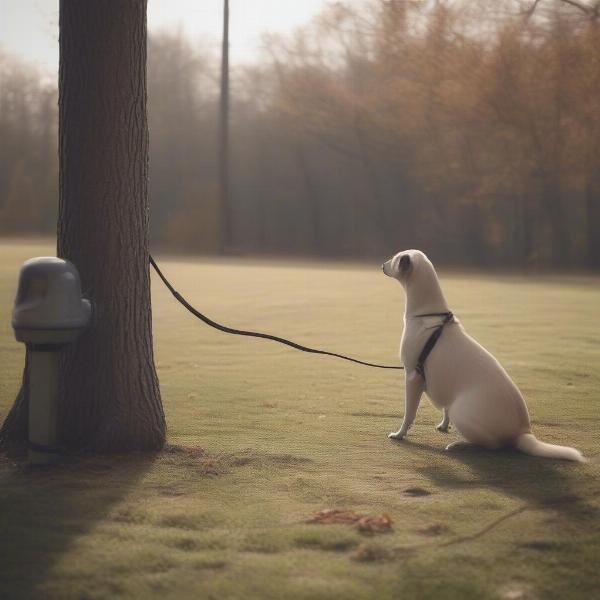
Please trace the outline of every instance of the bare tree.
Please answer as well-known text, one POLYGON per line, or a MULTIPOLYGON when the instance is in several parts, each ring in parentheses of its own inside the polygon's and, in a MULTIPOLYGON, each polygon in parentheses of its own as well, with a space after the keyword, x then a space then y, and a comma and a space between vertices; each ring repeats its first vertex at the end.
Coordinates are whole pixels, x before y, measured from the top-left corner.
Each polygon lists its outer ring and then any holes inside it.
MULTIPOLYGON (((214 57, 176 33, 157 34, 149 45, 149 77, 153 220, 153 239, 185 251, 218 252, 231 248, 232 233, 239 248, 258 248, 274 253, 327 253, 372 255, 405 244, 417 246, 449 262, 527 265, 600 267, 600 128, 597 117, 600 110, 600 19, 593 17, 600 0, 483 0, 476 2, 409 3, 371 0, 363 5, 332 4, 322 15, 290 36, 270 36, 264 40, 273 60, 240 68, 234 103, 228 92, 228 2, 225 6, 223 57, 214 57), (227 166, 229 154, 237 157, 235 172, 227 166)), ((57 132, 47 124, 55 120, 53 94, 41 99, 39 78, 0 56, 0 229, 12 232, 40 230, 54 210, 53 176, 47 160, 57 132)))
MULTIPOLYGON (((600 18, 600 1, 598 0, 594 2, 587 2, 576 0, 557 0, 563 4, 575 8, 588 18, 595 20, 600 18)), ((528 18, 533 15, 540 4, 541 4, 542 0, 533 0, 531 3, 523 12, 528 18)))

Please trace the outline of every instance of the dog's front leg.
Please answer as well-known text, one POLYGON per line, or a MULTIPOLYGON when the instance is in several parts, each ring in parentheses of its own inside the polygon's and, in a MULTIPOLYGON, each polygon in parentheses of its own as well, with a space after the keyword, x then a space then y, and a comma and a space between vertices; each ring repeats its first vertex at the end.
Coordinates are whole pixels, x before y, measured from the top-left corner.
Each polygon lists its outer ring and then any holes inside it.
POLYGON ((447 408, 443 408, 443 418, 442 422, 437 425, 436 428, 439 432, 447 433, 449 429, 450 422, 449 413, 447 408))
POLYGON ((416 414, 424 388, 424 379, 414 370, 410 375, 406 374, 405 385, 405 410, 402 425, 398 431, 390 433, 388 437, 392 439, 403 439, 407 434, 415 418, 416 414))

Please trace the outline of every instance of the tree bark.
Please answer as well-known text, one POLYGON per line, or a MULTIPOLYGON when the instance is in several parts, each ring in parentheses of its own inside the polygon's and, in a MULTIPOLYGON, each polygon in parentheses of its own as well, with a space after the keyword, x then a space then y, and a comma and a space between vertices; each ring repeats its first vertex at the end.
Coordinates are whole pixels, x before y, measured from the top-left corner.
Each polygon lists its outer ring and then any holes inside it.
POLYGON ((542 203, 546 209, 546 216, 552 232, 551 249, 550 255, 553 267, 563 267, 569 264, 570 256, 570 248, 566 217, 560 191, 560 182, 552 177, 547 177, 542 185, 542 203))
POLYGON ((371 205, 375 207, 376 214, 375 221, 380 240, 379 247, 377 251, 388 246, 389 240, 388 230, 385 207, 378 174, 377 170, 377 166, 373 160, 368 146, 367 135, 360 115, 356 112, 354 120, 354 131, 358 144, 363 168, 367 181, 370 192, 371 205))
POLYGON ((16 447, 22 446, 27 440, 28 436, 28 400, 29 378, 29 357, 27 352, 25 355, 25 364, 23 372, 21 387, 18 394, 0 430, 0 450, 10 450, 16 447))
MULTIPOLYGON (((166 428, 153 356, 148 248, 148 134, 146 110, 146 0, 96 0, 92 2, 60 0, 59 150, 60 182, 57 255, 73 262, 80 272, 83 292, 94 303, 92 324, 79 340, 62 352, 59 370, 59 417, 62 445, 71 450, 88 450, 106 452, 159 449, 164 445, 166 428)), ((27 384, 14 405, 26 408, 27 384)), ((13 414, 13 423, 23 422, 13 414)), ((10 438, 10 430, 2 438, 10 438)))
POLYGON ((595 270, 600 270, 600 176, 593 174, 588 181, 586 189, 586 226, 587 232, 586 263, 588 268, 595 270))
POLYGON ((297 142, 295 149, 296 159, 303 182, 305 203, 307 208, 309 229, 309 252, 316 256, 320 256, 323 254, 320 211, 320 203, 318 195, 318 191, 311 176, 304 149, 301 142, 297 142))

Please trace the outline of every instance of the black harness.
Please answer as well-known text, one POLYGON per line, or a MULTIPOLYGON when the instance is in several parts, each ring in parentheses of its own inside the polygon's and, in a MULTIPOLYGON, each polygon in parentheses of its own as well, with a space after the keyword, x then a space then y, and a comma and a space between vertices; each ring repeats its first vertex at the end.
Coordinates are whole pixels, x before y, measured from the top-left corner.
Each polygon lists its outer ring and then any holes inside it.
POLYGON ((454 314, 449 310, 448 312, 436 313, 417 315, 417 317, 443 317, 442 323, 436 327, 424 346, 417 360, 416 370, 425 380, 425 372, 424 370, 425 362, 431 352, 435 346, 442 333, 445 326, 449 323, 454 322, 454 314))

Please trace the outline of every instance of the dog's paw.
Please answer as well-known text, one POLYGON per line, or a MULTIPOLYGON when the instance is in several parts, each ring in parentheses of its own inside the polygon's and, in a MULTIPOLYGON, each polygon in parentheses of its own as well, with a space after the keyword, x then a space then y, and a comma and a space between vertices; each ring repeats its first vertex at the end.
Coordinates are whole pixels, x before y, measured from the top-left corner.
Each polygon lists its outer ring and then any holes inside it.
POLYGON ((406 433, 399 430, 400 431, 388 433, 388 438, 390 439, 397 440, 401 440, 405 438, 406 434, 406 433))
POLYGON ((448 433, 450 428, 450 425, 443 422, 436 426, 436 430, 442 433, 448 433))

